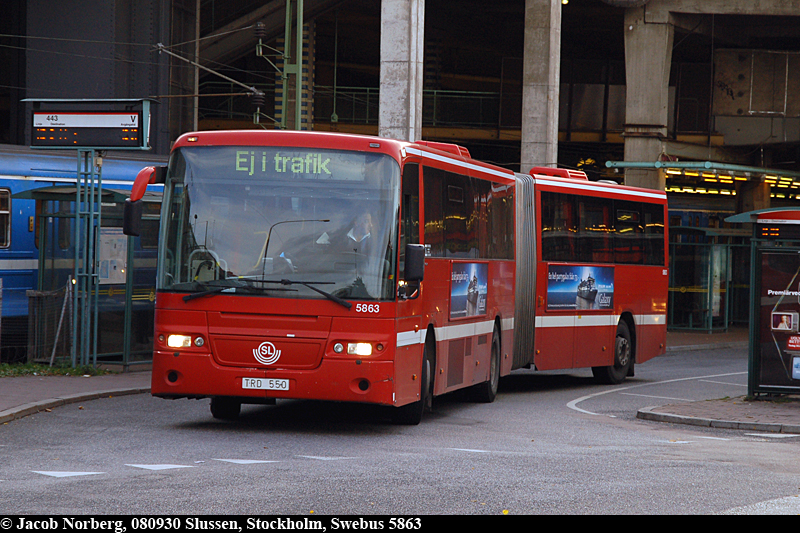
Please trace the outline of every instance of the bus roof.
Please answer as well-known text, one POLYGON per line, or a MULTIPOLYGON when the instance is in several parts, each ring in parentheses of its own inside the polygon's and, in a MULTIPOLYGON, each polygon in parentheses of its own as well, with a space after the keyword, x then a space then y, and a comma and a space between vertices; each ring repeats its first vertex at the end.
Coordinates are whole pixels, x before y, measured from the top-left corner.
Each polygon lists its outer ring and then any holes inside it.
POLYGON ((570 178, 547 175, 535 174, 531 172, 535 183, 539 186, 551 186, 557 188, 567 189, 576 194, 580 194, 582 191, 593 194, 603 194, 615 196, 632 196, 643 200, 647 199, 661 203, 667 203, 666 191, 660 190, 643 188, 598 181, 590 181, 585 178, 570 178))
POLYGON ((189 146, 267 146, 271 145, 297 147, 305 147, 311 144, 315 147, 325 149, 339 149, 385 153, 400 161, 403 151, 409 154, 484 173, 513 182, 514 178, 514 171, 471 159, 469 152, 466 148, 454 144, 425 141, 410 142, 365 135, 330 132, 275 130, 216 130, 186 133, 182 135, 176 140, 173 149, 189 146))
POLYGON ((254 130, 221 130, 192 132, 181 135, 174 144, 173 149, 185 146, 233 146, 237 145, 252 146, 282 145, 287 146, 307 146, 312 138, 315 146, 322 147, 345 147, 349 149, 364 149, 377 148, 369 143, 380 143, 380 147, 394 147, 398 149, 406 143, 400 141, 365 135, 323 132, 284 130, 254 130))

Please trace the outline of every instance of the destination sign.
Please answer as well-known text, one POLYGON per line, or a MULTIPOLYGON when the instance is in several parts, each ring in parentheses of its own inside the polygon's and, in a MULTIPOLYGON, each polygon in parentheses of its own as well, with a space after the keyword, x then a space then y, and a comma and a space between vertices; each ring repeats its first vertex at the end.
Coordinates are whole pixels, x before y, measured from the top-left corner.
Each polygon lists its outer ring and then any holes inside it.
POLYGON ((46 112, 34 112, 32 120, 32 147, 70 147, 127 148, 143 146, 141 125, 142 119, 140 112, 67 112, 50 111, 46 112))
POLYGON ((234 156, 234 170, 239 174, 287 179, 299 178, 310 180, 364 181, 367 170, 367 156, 356 152, 322 151, 311 151, 295 149, 274 149, 268 150, 256 149, 254 150, 236 150, 234 156))

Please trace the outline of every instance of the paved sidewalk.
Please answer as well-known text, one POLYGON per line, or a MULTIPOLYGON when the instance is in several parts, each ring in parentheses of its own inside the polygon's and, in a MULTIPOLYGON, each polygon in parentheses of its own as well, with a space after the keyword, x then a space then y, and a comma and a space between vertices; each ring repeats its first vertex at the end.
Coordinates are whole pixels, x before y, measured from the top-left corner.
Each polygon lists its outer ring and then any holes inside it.
MULTIPOLYGON (((694 402, 686 402, 643 409, 636 414, 639 419, 699 426, 767 432, 800 434, 800 396, 791 396, 774 399, 761 399, 747 400, 745 395, 733 398, 717 399, 694 402)), ((749 333, 747 327, 735 327, 724 333, 713 333, 669 331, 667 335, 668 351, 722 349, 748 349, 749 333)))
POLYGON ((106 397, 150 392, 151 371, 130 372, 87 377, 79 376, 28 376, 0 378, 0 424, 38 412, 68 404, 106 397))
MULTIPOLYGON (((34 413, 67 404, 105 397, 149 392, 151 374, 150 370, 137 371, 90 377, 71 376, 35 376, 0 378, 0 424, 34 413)), ((775 401, 767 400, 747 401, 742 397, 666 405, 642 410, 636 415, 643 419, 700 426, 800 434, 800 397, 793 396, 775 401)), ((669 332, 667 336, 668 352, 679 350, 701 350, 726 348, 746 350, 748 345, 748 333, 746 328, 734 328, 726 333, 669 332)))
POLYGON ((637 414, 638 418, 648 420, 692 425, 696 426, 778 433, 800 434, 800 398, 782 398, 775 400, 760 399, 748 401, 743 396, 740 397, 674 404, 640 410, 637 414))

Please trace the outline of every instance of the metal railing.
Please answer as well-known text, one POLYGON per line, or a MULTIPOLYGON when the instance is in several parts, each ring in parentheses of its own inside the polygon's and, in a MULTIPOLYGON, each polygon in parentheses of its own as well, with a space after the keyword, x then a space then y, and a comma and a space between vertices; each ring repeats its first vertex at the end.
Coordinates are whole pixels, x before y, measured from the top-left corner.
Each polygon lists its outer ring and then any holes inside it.
MULTIPOLYGON (((501 106, 512 99, 520 99, 519 95, 503 95, 497 92, 455 91, 447 90, 424 90, 423 95, 423 124, 427 126, 452 127, 499 127, 501 119, 501 106)), ((314 119, 321 122, 337 122, 349 124, 374 125, 378 123, 379 97, 379 87, 338 87, 315 85, 314 90, 314 119)), ((201 107, 200 116, 205 119, 241 119, 252 115, 253 110, 249 97, 240 94, 239 87, 217 81, 204 83, 199 93, 213 95, 206 97, 206 104, 201 107)), ((269 96, 274 89, 265 85, 257 87, 269 96)), ((511 128, 516 124, 508 124, 511 128)))

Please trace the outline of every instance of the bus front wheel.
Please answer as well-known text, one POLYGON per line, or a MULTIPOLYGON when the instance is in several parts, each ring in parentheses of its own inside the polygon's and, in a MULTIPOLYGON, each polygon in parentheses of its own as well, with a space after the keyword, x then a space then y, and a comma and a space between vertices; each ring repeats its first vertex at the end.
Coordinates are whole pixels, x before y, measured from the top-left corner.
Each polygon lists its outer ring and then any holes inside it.
POLYGON ((421 422, 423 414, 426 408, 430 409, 432 405, 433 389, 434 363, 433 348, 426 342, 423 353, 420 384, 420 393, 418 401, 399 407, 393 408, 393 419, 395 423, 405 425, 417 425, 421 422))
POLYGON ((213 397, 211 400, 210 407, 211 413, 214 418, 222 420, 234 420, 238 418, 241 408, 241 402, 235 400, 230 398, 218 397, 213 397))
POLYGON ((633 367, 633 352, 630 331, 626 322, 620 320, 616 335, 614 360, 613 365, 602 367, 593 367, 592 370, 594 376, 599 382, 607 384, 617 384, 622 383, 633 367))

